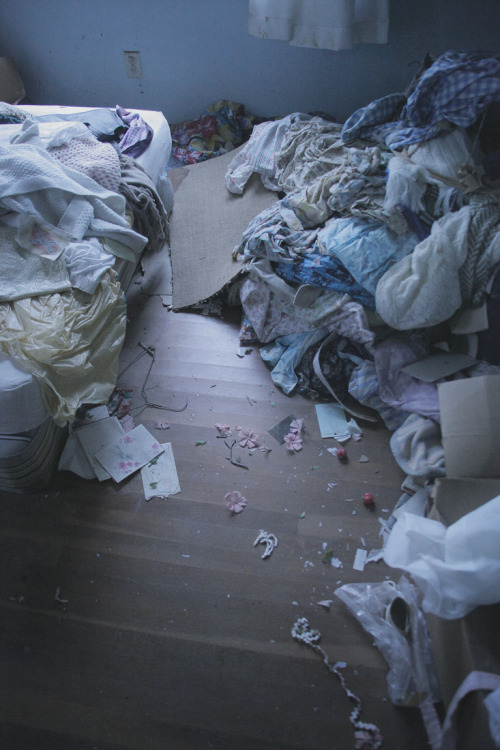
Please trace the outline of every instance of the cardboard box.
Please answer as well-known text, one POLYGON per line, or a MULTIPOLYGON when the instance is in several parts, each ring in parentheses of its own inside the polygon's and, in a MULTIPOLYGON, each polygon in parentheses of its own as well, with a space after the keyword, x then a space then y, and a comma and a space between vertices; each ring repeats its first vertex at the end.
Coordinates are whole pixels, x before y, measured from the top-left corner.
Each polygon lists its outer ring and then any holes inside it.
POLYGON ((438 393, 441 416, 441 427, 447 477, 459 477, 500 478, 500 375, 488 375, 479 377, 465 378, 442 383, 438 387, 438 393))

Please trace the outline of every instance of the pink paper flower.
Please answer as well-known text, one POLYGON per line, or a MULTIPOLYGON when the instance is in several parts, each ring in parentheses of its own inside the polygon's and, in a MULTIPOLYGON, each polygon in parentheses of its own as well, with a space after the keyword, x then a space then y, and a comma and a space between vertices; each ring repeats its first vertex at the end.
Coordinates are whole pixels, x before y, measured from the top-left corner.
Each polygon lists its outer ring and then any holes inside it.
POLYGON ((216 422, 215 427, 222 437, 227 437, 231 435, 231 431, 230 426, 229 424, 221 423, 217 423, 216 422))
POLYGON ((300 419, 296 419, 291 422, 289 430, 292 433, 300 434, 303 430, 304 426, 304 421, 301 417, 300 419))
POLYGON ((302 443, 302 439, 299 434, 290 432, 284 437, 284 441, 286 445, 286 449, 292 452, 301 450, 303 446, 302 443))
POLYGON ((233 490, 225 495, 224 498, 227 507, 231 512, 236 514, 241 512, 247 504, 247 501, 245 497, 243 497, 239 491, 233 490))
POLYGON ((249 448, 254 448, 258 447, 259 441, 259 436, 250 429, 241 429, 239 437, 239 446, 249 448))

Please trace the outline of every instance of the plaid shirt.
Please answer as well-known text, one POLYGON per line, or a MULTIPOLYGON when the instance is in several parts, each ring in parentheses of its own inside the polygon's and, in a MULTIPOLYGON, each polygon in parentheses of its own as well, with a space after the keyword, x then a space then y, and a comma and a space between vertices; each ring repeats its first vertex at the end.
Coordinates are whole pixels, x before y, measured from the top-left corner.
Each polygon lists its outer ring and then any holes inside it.
POLYGON ((471 126, 493 102, 500 102, 500 56, 494 56, 483 53, 471 53, 451 51, 439 57, 420 77, 398 116, 397 108, 407 98, 401 94, 393 94, 375 101, 354 113, 346 122, 342 131, 342 137, 345 142, 350 142, 358 138, 365 138, 384 142, 393 150, 434 137, 442 131, 444 121, 463 128, 471 126))

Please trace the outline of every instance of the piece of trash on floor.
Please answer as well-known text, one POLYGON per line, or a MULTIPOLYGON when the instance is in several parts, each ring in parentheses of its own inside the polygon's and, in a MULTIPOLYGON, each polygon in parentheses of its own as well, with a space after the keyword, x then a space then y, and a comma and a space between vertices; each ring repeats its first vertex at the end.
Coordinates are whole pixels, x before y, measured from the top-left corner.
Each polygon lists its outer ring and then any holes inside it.
POLYGON ((365 455, 361 455, 358 461, 360 462, 358 463, 364 463, 369 461, 369 458, 365 455))
POLYGON ((278 443, 283 444, 285 441, 285 437, 290 431, 290 426, 292 422, 296 419, 294 415, 290 415, 282 420, 268 431, 268 432, 278 443))
POLYGON ((353 418, 347 421, 343 407, 338 404, 329 403, 316 405, 316 411, 320 432, 322 438, 334 438, 340 442, 347 442, 351 437, 356 440, 360 440, 362 436, 362 431, 353 418))
POLYGON ((343 567, 342 561, 334 555, 334 550, 328 550, 323 554, 322 558, 322 562, 333 567, 338 568, 343 567))
POLYGON ((259 534, 254 542, 253 546, 257 546, 259 544, 265 544, 266 548, 264 552, 261 557, 263 560, 270 556, 273 551, 278 544, 278 541, 276 536, 263 530, 260 530, 259 534))
POLYGON ((55 601, 62 603, 67 603, 70 601, 67 599, 63 598, 62 599, 60 595, 61 593, 61 588, 58 586, 55 593, 54 597, 55 601))
POLYGON ((226 446, 229 450, 229 456, 226 457, 226 460, 229 460, 232 465, 241 468, 248 470, 248 466, 244 465, 241 461, 241 459, 238 455, 236 458, 233 458, 233 450, 237 440, 233 440, 231 444, 224 440, 226 446))
POLYGON ((139 425, 130 432, 108 443, 96 453, 95 457, 114 480, 120 482, 140 469, 165 450, 151 433, 143 425, 139 425))
MULTIPOLYGON (((86 479, 96 478, 100 481, 104 481, 110 478, 109 474, 95 457, 95 453, 109 442, 126 433, 117 417, 100 417, 95 421, 86 422, 80 427, 71 430, 59 463, 59 469, 66 469, 86 479)), ((101 407, 104 416, 107 412, 106 407, 101 407)), ((96 415, 97 409, 91 411, 96 415)))
POLYGON ((336 438, 344 435, 348 432, 347 421, 342 406, 336 404, 331 403, 327 404, 317 404, 315 408, 319 426, 320 432, 322 438, 336 438))
POLYGON ((141 475, 145 498, 147 502, 153 498, 165 499, 171 495, 178 494, 181 490, 171 443, 169 442, 162 444, 164 452, 151 461, 141 469, 141 475))
POLYGON ((167 422, 163 421, 159 421, 154 424, 155 429, 164 430, 168 429, 170 428, 170 424, 167 422))
POLYGON ((361 700, 347 686, 344 676, 339 670, 347 665, 341 661, 333 665, 329 661, 328 656, 319 643, 321 636, 319 631, 311 628, 307 619, 303 617, 296 620, 290 633, 294 639, 311 648, 319 654, 328 670, 337 677, 345 693, 354 706, 349 716, 350 721, 354 729, 355 750, 378 750, 382 745, 383 739, 379 729, 376 725, 360 721, 360 716, 362 708, 361 700))
POLYGON ((228 510, 234 514, 237 514, 243 511, 247 504, 246 498, 237 490, 232 491, 227 493, 224 497, 228 510))
POLYGON ((285 436, 284 440, 287 450, 293 453, 302 450, 303 446, 302 438, 300 434, 290 432, 285 436))
POLYGON ((196 440, 195 442, 195 446, 201 446, 206 445, 207 441, 205 440, 196 440))
POLYGON ((318 606, 320 606, 328 610, 329 610, 333 600, 329 599, 331 600, 325 600, 319 601, 317 602, 318 606))
POLYGON ((362 500, 364 505, 372 509, 374 506, 374 498, 373 494, 369 492, 365 492, 363 495, 362 500))
POLYGON ((240 429, 238 441, 240 446, 246 448, 252 449, 258 447, 259 443, 259 436, 251 429, 240 429))
POLYGON ((231 436, 231 429, 229 424, 223 423, 217 423, 214 425, 218 432, 220 437, 224 437, 223 438, 231 436))
POLYGON ((359 571, 363 571, 365 564, 367 556, 367 550, 359 547, 356 551, 353 565, 353 569, 359 571))

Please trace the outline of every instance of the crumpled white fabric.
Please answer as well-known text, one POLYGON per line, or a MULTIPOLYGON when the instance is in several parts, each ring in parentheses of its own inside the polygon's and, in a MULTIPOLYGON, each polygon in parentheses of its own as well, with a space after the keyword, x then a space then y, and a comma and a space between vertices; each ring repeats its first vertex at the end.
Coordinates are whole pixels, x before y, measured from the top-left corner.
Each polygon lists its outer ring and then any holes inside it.
POLYGON ((422 605, 424 610, 446 619, 454 619, 462 617, 479 605, 493 604, 500 601, 500 501, 499 495, 461 518, 447 528, 441 522, 404 512, 392 530, 384 550, 383 559, 389 566, 407 571, 424 593, 422 605))
POLYGON ((459 308, 462 302, 458 270, 465 261, 467 254, 467 239, 470 216, 470 208, 466 206, 457 212, 449 213, 433 223, 431 234, 416 246, 412 253, 395 263, 382 277, 378 282, 375 295, 376 309, 383 320, 391 327, 400 330, 406 330, 429 327, 448 320, 459 308))
POLYGON ((410 414, 405 421, 391 436, 390 445, 394 458, 403 471, 412 476, 420 476, 427 479, 446 475, 444 455, 444 449, 442 443, 440 425, 433 420, 417 414, 410 414))
POLYGON ((89 177, 56 161, 44 148, 28 143, 20 143, 7 146, 0 145, 0 209, 2 213, 13 212, 14 217, 25 214, 41 217, 48 223, 69 233, 72 238, 79 240, 93 235, 112 239, 119 243, 123 257, 135 261, 147 243, 147 239, 130 228, 126 213, 126 203, 123 195, 104 189, 89 177))

